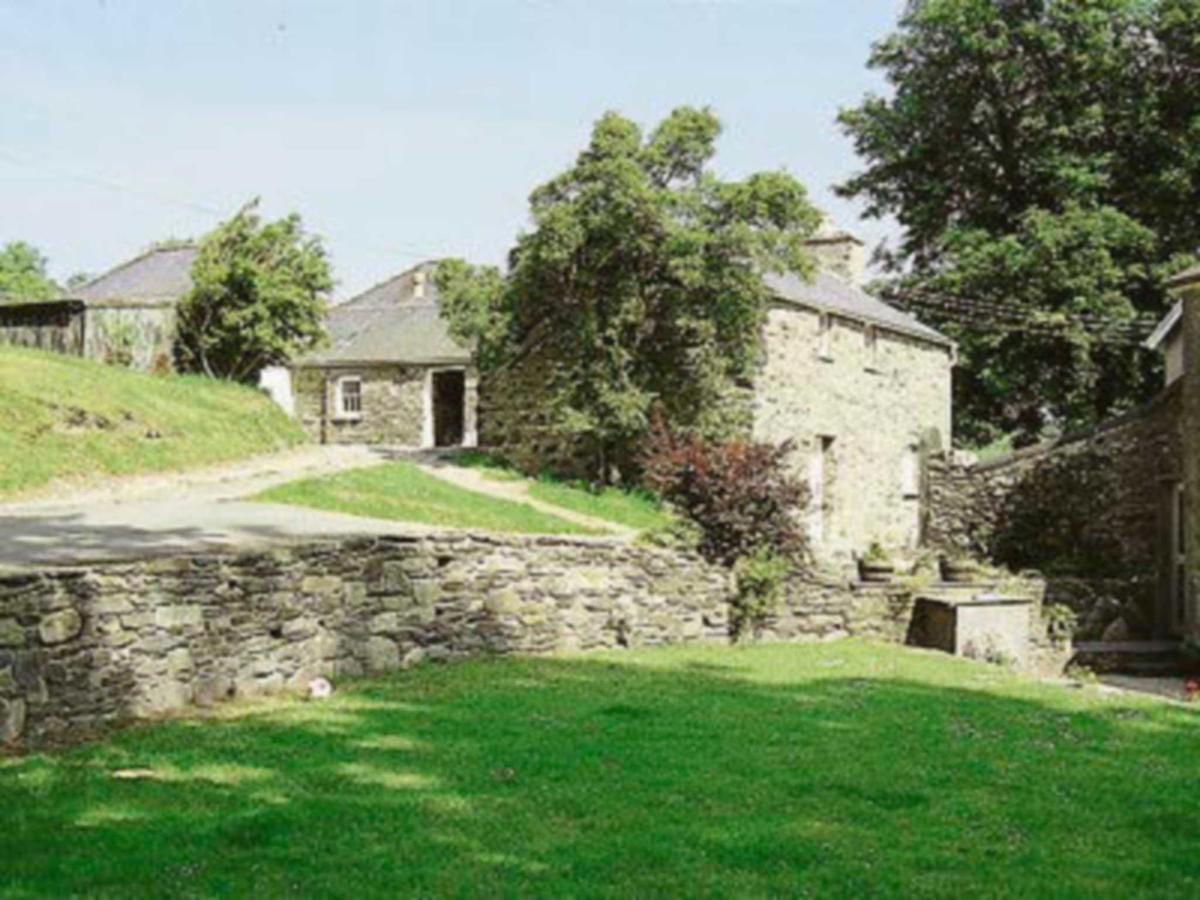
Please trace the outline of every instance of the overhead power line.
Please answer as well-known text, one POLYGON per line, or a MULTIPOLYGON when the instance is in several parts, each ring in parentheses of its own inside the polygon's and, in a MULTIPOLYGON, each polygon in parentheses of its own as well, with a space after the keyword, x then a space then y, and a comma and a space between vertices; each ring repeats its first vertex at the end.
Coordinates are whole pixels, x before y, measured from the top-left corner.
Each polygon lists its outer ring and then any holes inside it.
POLYGON ((884 293, 883 299, 903 310, 970 330, 1007 334, 1022 333, 1047 337, 1064 336, 1070 331, 1085 330, 1095 341, 1116 345, 1140 345, 1157 324, 1158 318, 1143 313, 1129 319, 1109 317, 1095 313, 1055 312, 1050 318, 1016 304, 999 301, 977 300, 916 290, 892 290, 884 293))

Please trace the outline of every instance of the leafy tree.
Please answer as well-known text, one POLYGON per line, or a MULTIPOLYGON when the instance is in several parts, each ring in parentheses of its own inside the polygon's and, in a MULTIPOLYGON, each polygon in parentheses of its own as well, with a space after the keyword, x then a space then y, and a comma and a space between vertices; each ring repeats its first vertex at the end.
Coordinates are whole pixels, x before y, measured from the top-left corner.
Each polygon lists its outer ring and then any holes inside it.
POLYGON ((251 381, 263 367, 285 363, 294 356, 319 346, 325 338, 324 317, 333 283, 325 251, 319 238, 304 233, 299 215, 293 214, 274 222, 263 222, 257 212, 257 199, 201 240, 192 268, 193 290, 179 303, 176 357, 180 368, 239 381, 251 381))
POLYGON ((887 97, 869 96, 839 117, 867 166, 839 187, 844 195, 865 199, 869 216, 895 216, 903 231, 898 245, 881 251, 895 289, 944 291, 967 300, 1014 306, 1025 314, 1028 331, 955 327, 949 315, 944 326, 961 341, 962 359, 956 384, 956 424, 961 436, 981 442, 1013 429, 1030 439, 1051 423, 1066 426, 1090 424, 1146 396, 1154 388, 1153 359, 1093 328, 1060 327, 1057 337, 1048 336, 1047 323, 1125 322, 1166 311, 1160 276, 1186 264, 1200 237, 1200 2, 1183 0, 911 0, 895 32, 875 44, 869 64, 884 73, 894 90, 887 97))
POLYGON ((47 260, 34 246, 22 241, 12 241, 0 248, 0 302, 9 302, 50 299, 58 294, 57 286, 46 274, 47 260))
POLYGON ((553 415, 558 427, 585 442, 595 476, 602 481, 636 466, 638 445, 648 431, 651 406, 660 402, 671 427, 712 436, 726 435, 739 420, 738 386, 745 384, 758 357, 760 327, 769 295, 760 276, 765 270, 809 272, 804 242, 820 220, 800 183, 785 172, 758 173, 738 181, 721 180, 709 170, 721 125, 710 109, 677 108, 647 136, 634 122, 610 111, 595 123, 588 145, 566 171, 534 190, 530 198, 532 229, 520 236, 510 254, 508 273, 448 261, 439 268, 438 282, 452 327, 459 336, 476 340, 484 369, 517 355, 534 342, 548 361, 554 386, 553 415))

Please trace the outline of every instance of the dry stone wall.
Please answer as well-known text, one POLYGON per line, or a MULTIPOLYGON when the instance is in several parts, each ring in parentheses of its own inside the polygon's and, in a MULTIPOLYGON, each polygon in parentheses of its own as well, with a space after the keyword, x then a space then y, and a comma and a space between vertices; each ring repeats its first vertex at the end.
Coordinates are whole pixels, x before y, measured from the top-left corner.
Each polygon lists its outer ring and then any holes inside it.
POLYGON ((349 675, 389 671, 428 658, 487 652, 542 652, 727 639, 730 575, 688 555, 609 542, 547 538, 502 538, 463 534, 422 538, 388 537, 304 545, 235 555, 217 554, 0 576, 0 743, 39 743, 186 706, 300 686, 318 674, 349 675))
MULTIPOLYGON (((731 574, 690 554, 596 539, 441 533, 424 536, 363 537, 233 553, 217 553, 0 575, 0 746, 34 746, 82 737, 120 722, 233 698, 301 688, 316 675, 344 676, 386 672, 427 660, 486 653, 575 651, 729 640, 729 604, 737 590, 731 574)), ((911 644, 914 603, 928 588, 903 583, 873 586, 808 575, 793 578, 781 607, 753 637, 765 641, 823 640, 854 636, 911 644)), ((1041 603, 1037 585, 1016 591, 1041 603)))
POLYGON ((936 549, 988 558, 1016 570, 1035 568, 1049 576, 1051 600, 1074 608, 1084 626, 1081 637, 1101 637, 1113 622, 1122 620, 1109 638, 1156 632, 1163 626, 1162 599, 1167 589, 1172 496, 1181 478, 1180 393, 1176 384, 1145 407, 1100 426, 984 464, 948 454, 932 459, 929 466, 925 543, 936 549))

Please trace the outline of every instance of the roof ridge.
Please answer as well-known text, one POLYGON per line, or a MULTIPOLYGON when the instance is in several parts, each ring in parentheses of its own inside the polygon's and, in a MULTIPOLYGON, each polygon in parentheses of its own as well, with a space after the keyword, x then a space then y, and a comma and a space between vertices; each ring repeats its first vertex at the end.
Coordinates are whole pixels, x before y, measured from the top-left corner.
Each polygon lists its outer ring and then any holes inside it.
POLYGON ((448 257, 442 257, 433 259, 426 259, 381 280, 362 290, 349 298, 337 304, 333 308, 345 307, 378 289, 424 267, 434 264, 438 264, 448 257))

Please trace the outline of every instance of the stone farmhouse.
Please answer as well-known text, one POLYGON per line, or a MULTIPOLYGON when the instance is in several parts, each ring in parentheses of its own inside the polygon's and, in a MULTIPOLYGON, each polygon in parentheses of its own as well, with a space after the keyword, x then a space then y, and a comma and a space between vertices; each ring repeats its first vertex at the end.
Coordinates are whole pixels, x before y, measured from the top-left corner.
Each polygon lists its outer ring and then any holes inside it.
MULTIPOLYGON (((826 224, 809 245, 820 269, 810 282, 788 274, 766 276, 774 297, 763 333, 763 359, 752 389, 752 437, 775 443, 789 438, 797 444, 793 464, 811 488, 810 533, 819 557, 845 561, 875 542, 896 551, 916 550, 922 539, 924 459, 949 438, 951 425, 951 372, 956 359, 954 342, 861 289, 865 264, 864 246, 856 237, 826 224)), ((480 443, 531 469, 550 461, 570 465, 570 441, 548 429, 536 398, 548 391, 548 376, 534 341, 524 355, 484 381, 480 398, 480 443)))
POLYGON ((297 360, 291 367, 296 415, 312 438, 325 443, 369 443, 429 448, 476 445, 477 374, 471 350, 452 340, 442 317, 434 276, 436 262, 423 262, 332 308, 328 317, 329 347, 297 360))
POLYGON ((82 356, 105 362, 118 362, 143 370, 171 368, 177 303, 192 287, 190 272, 196 251, 191 245, 153 248, 105 273, 74 291, 72 297, 45 301, 0 304, 0 342, 82 356))

